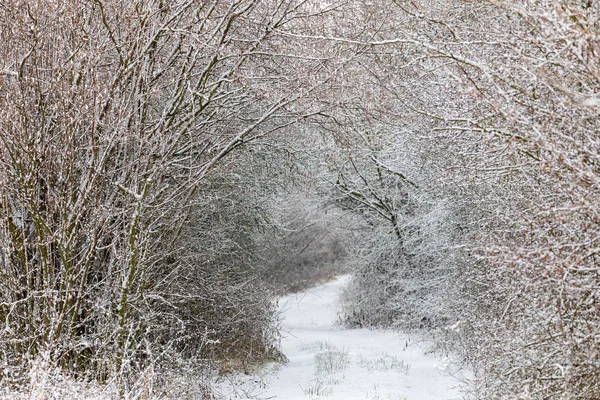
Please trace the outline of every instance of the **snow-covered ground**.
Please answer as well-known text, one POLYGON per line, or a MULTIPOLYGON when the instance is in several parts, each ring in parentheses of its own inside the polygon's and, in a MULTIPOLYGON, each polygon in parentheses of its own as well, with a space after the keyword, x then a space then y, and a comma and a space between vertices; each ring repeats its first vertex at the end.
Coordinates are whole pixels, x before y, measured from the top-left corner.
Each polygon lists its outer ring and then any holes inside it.
POLYGON ((416 343, 407 336, 390 331, 361 329, 346 329, 338 324, 339 297, 350 277, 342 276, 321 286, 282 298, 280 304, 283 315, 283 332, 282 349, 290 361, 284 365, 270 364, 257 376, 238 375, 229 376, 218 387, 225 399, 321 399, 342 400, 351 399, 390 400, 452 400, 461 398, 458 388, 466 375, 447 360, 426 353, 427 342, 416 343))

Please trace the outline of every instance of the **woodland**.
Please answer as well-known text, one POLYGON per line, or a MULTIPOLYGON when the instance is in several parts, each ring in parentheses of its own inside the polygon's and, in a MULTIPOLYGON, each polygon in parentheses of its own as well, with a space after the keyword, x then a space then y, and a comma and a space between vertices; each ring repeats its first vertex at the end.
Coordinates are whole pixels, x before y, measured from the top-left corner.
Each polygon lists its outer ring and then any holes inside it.
POLYGON ((600 2, 589 0, 0 0, 0 371, 0 396, 33 398, 50 386, 74 390, 90 400, 89 389, 111 387, 116 398, 212 398, 211 377, 225 362, 242 371, 285 358, 278 346, 277 297, 349 271, 354 276, 344 302, 343 322, 349 326, 382 327, 423 334, 474 372, 464 395, 466 399, 599 399, 600 391, 600 2))

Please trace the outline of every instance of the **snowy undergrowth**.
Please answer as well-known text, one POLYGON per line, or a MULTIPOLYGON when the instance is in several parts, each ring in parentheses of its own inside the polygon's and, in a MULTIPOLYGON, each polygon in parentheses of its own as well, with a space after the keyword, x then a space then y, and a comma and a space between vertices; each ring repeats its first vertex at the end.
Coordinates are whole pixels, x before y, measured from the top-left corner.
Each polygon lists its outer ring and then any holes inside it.
POLYGON ((307 350, 311 352, 311 348, 315 350, 314 361, 315 368, 314 379, 309 387, 301 389, 311 399, 329 395, 333 392, 333 386, 342 383, 345 378, 345 372, 350 363, 350 357, 347 349, 339 349, 327 341, 318 341, 311 345, 307 346, 307 350))
POLYGON ((151 366, 146 369, 127 385, 126 390, 120 392, 114 379, 103 384, 93 381, 66 376, 60 368, 50 366, 48 362, 41 359, 30 362, 29 380, 27 385, 0 386, 0 400, 150 400, 170 400, 174 399, 199 400, 210 400, 214 399, 208 380, 208 369, 201 363, 181 362, 169 369, 161 368, 157 370, 151 366))
POLYGON ((439 358, 428 352, 429 344, 390 330, 346 329, 339 324, 339 298, 351 278, 343 276, 318 287, 282 298, 280 304, 283 332, 282 349, 290 361, 286 365, 270 364, 257 375, 230 375, 222 379, 217 388, 225 399, 273 399, 300 400, 327 399, 336 400, 357 399, 380 400, 446 400, 461 399, 458 387, 468 374, 446 358, 439 358))

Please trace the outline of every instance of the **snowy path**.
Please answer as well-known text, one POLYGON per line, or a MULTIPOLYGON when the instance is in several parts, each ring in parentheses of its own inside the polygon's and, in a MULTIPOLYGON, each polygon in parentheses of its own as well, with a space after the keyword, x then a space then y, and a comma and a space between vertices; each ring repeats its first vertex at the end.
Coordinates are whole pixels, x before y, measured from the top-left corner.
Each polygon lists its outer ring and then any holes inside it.
POLYGON ((349 277, 344 276, 308 291, 284 297, 280 303, 284 318, 282 347, 289 360, 284 366, 272 364, 259 376, 238 376, 229 379, 236 382, 223 382, 220 388, 226 399, 315 399, 424 400, 448 400, 461 399, 457 387, 460 383, 458 378, 450 375, 451 364, 434 356, 424 354, 423 345, 410 344, 408 336, 389 331, 376 331, 364 329, 346 329, 336 324, 339 297, 349 277))

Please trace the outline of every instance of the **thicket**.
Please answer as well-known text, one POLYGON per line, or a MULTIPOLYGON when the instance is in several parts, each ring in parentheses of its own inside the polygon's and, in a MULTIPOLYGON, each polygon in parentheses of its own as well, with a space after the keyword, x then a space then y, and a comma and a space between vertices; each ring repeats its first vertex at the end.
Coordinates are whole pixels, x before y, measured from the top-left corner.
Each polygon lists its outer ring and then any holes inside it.
MULTIPOLYGON (((389 111, 388 118, 379 118, 378 136, 388 142, 386 157, 371 145, 362 145, 374 155, 353 161, 338 184, 350 206, 374 221, 376 237, 368 247, 358 246, 367 255, 358 263, 354 294, 349 300, 348 315, 353 323, 435 328, 432 334, 463 355, 476 374, 471 387, 474 398, 595 398, 600 396, 598 326, 597 200, 599 109, 599 5, 595 2, 487 1, 483 2, 426 1, 420 2, 398 2, 370 43, 378 59, 363 73, 379 82, 379 99, 389 111), (382 164, 410 179, 414 186, 377 165, 382 164)), ((372 131, 373 123, 362 125, 364 131, 372 131)))
POLYGON ((147 382, 133 377, 188 360, 238 357, 241 364, 277 356, 270 287, 297 289, 305 282, 319 281, 348 262, 356 272, 347 302, 348 323, 427 331, 473 368, 472 394, 477 398, 599 398, 598 226, 600 71, 600 9, 597 1, 469 0, 380 1, 224 0, 0 1, 0 319, 5 323, 0 335, 0 384, 28 382, 32 364, 57 367, 74 377, 117 382, 122 396, 147 382), (290 181, 310 189, 290 191, 290 181))
POLYGON ((277 200, 272 209, 271 217, 278 228, 275 233, 276 241, 271 236, 265 244, 262 255, 263 263, 263 279, 279 294, 295 292, 323 283, 339 274, 349 271, 348 266, 347 233, 340 225, 344 218, 326 199, 313 193, 295 192, 277 200))
POLYGON ((262 280, 257 238, 270 234, 260 218, 269 213, 264 204, 278 184, 272 172, 286 170, 279 151, 271 151, 271 135, 289 133, 289 128, 308 112, 297 100, 309 93, 299 76, 288 72, 304 60, 284 64, 277 60, 294 57, 279 53, 281 34, 274 31, 309 15, 300 2, 163 0, 19 1, 0 1, 0 317, 4 327, 0 333, 0 384, 46 396, 44 372, 58 370, 72 378, 114 383, 120 396, 159 396, 161 379, 172 374, 168 369, 213 360, 236 358, 240 365, 278 358, 273 299, 262 280), (290 78, 283 85, 280 78, 287 73, 290 78))

